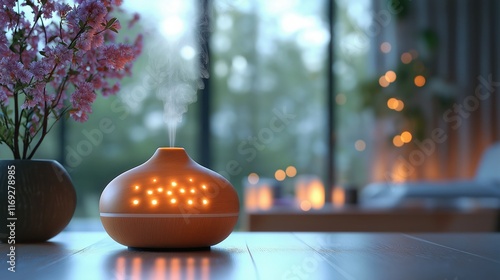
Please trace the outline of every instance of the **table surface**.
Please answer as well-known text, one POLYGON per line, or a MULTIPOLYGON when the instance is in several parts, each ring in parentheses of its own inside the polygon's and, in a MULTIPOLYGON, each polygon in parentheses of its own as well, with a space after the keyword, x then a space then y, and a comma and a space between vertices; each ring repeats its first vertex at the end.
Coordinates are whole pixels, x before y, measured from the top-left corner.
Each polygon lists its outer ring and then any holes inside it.
POLYGON ((336 208, 331 206, 316 210, 312 210, 305 212, 295 208, 285 207, 275 207, 264 211, 260 210, 247 211, 244 221, 245 230, 252 231, 278 231, 293 232, 297 231, 336 232, 443 232, 488 232, 499 231, 500 224, 499 215, 499 209, 475 207, 467 208, 434 208, 418 207, 396 208, 366 208, 354 206, 336 208))
POLYGON ((6 260, 10 247, 6 244, 0 244, 0 279, 179 279, 383 279, 500 279, 500 233, 438 234, 366 233, 260 233, 234 232, 225 240, 206 251, 169 252, 149 251, 133 251, 115 242, 104 232, 63 232, 48 242, 36 244, 16 244, 16 273, 9 272, 6 260))

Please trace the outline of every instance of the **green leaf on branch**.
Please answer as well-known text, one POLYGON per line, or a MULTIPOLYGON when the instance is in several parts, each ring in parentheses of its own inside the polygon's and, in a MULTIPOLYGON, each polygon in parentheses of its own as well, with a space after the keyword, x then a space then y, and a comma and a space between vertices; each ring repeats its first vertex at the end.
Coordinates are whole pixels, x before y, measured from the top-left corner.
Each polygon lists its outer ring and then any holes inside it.
POLYGON ((70 45, 67 47, 70 49, 74 49, 77 42, 76 41, 75 39, 74 41, 72 41, 70 45))
POLYGON ((58 36, 54 35, 54 36, 49 37, 48 42, 49 43, 56 39, 58 36))
POLYGON ((108 22, 107 20, 106 27, 106 28, 110 28, 114 23, 117 19, 118 18, 111 18, 108 22))
POLYGON ((79 75, 80 73, 80 72, 73 69, 69 69, 68 74, 69 75, 79 75))

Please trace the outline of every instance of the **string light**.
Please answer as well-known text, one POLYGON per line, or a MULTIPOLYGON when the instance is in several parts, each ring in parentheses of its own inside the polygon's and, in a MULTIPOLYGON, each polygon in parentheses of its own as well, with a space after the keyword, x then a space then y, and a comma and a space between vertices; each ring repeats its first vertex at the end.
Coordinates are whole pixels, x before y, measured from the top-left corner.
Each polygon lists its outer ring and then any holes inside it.
POLYGON ((399 100, 395 98, 390 98, 389 100, 388 98, 387 105, 389 109, 393 109, 393 110, 397 108, 398 106, 399 100))
POLYGON ((414 84, 418 87, 423 87, 425 85, 426 81, 425 77, 421 75, 419 75, 414 78, 414 84))
POLYGON ((247 178, 248 182, 251 184, 257 184, 259 181, 259 175, 255 173, 250 173, 247 178))
POLYGON ((401 55, 401 60, 403 64, 409 64, 412 60, 413 59, 411 54, 408 52, 406 52, 401 55))
POLYGON ((391 51, 392 47, 390 43, 388 42, 383 42, 380 46, 380 50, 384 53, 389 53, 391 51))
POLYGON ((402 140, 400 135, 397 135, 393 137, 393 145, 397 147, 400 147, 404 145, 404 142, 402 140))
POLYGON ((388 87, 390 83, 387 80, 385 76, 386 75, 382 75, 379 79, 379 85, 383 87, 388 87))
POLYGON ((357 140, 354 145, 356 150, 358 151, 362 151, 365 150, 366 146, 366 145, 365 141, 361 140, 357 140))
POLYGON ((412 138, 412 134, 408 131, 404 131, 401 135, 401 139, 404 143, 408 143, 411 142, 412 138))
POLYGON ((398 111, 398 112, 403 110, 405 105, 404 106, 404 102, 400 100, 397 100, 397 104, 396 108, 393 109, 397 111, 398 111))
POLYGON ((290 177, 295 177, 297 173, 297 169, 293 166, 288 166, 285 171, 287 176, 290 177))
POLYGON ((384 76, 386 80, 390 83, 396 82, 395 81, 397 77, 396 73, 394 71, 390 70, 386 72, 384 76))
POLYGON ((285 171, 284 171, 280 169, 278 169, 275 173, 275 179, 279 181, 283 181, 286 177, 286 175, 285 171))

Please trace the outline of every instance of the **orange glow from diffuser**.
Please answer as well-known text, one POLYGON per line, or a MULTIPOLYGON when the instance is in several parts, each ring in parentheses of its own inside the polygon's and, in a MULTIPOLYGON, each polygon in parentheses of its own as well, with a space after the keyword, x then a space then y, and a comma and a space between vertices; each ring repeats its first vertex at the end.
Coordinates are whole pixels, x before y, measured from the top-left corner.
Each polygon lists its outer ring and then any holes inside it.
POLYGON ((167 266, 166 259, 164 258, 156 258, 154 264, 154 277, 152 277, 156 280, 159 280, 166 279, 165 277, 167 269, 166 270, 167 266))
POLYGON ((134 279, 141 279, 141 273, 142 263, 142 259, 138 257, 134 257, 132 261, 132 273, 131 278, 134 279))
POLYGON ((117 258, 116 263, 116 278, 119 279, 126 279, 126 261, 124 257, 121 256, 117 258))

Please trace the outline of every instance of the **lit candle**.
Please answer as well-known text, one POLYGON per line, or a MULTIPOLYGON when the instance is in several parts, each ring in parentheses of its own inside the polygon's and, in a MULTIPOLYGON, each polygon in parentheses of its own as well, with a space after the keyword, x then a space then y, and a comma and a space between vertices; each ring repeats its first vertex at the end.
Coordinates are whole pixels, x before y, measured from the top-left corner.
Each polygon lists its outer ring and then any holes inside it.
POLYGON ((302 210, 307 211, 312 208, 315 209, 319 209, 324 206, 325 196, 325 192, 324 187, 322 183, 318 178, 311 176, 302 176, 298 178, 295 188, 297 204, 301 207, 302 210))

